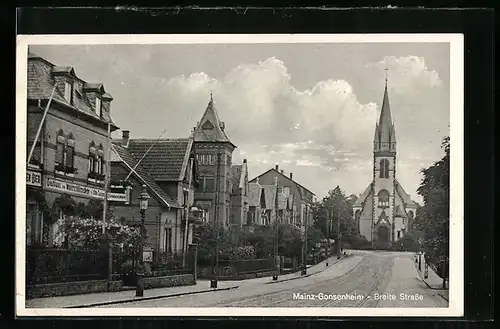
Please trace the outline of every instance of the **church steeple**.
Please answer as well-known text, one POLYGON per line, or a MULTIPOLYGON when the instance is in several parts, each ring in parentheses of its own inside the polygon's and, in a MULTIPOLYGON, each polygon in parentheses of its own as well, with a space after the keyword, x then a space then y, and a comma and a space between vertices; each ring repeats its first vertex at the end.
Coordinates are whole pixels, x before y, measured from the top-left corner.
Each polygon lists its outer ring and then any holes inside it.
POLYGON ((396 142, 395 131, 394 125, 392 119, 389 98, 387 84, 387 76, 386 76, 384 93, 381 111, 378 123, 375 128, 374 145, 374 151, 384 151, 395 152, 395 146, 396 142))

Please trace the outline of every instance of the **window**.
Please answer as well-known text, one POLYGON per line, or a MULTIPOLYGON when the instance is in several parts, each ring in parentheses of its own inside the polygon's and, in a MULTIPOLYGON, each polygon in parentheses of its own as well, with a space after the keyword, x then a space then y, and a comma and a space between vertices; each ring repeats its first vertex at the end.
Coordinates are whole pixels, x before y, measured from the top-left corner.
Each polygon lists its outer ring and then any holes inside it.
POLYGON ((380 173, 379 177, 382 178, 389 178, 389 162, 387 159, 384 159, 380 160, 380 167, 379 169, 380 173))
POLYGON ((73 85, 71 82, 67 81, 65 82, 64 97, 68 103, 73 104, 73 85))
POLYGON ((402 224, 405 225, 405 218, 402 218, 402 224))
POLYGON ((227 155, 227 165, 230 166, 231 166, 231 156, 227 155))
POLYGON ((102 115, 102 106, 101 99, 98 97, 96 97, 95 104, 96 109, 96 113, 100 118, 102 115))
POLYGON ((188 206, 188 191, 183 191, 183 200, 184 206, 188 206))
POLYGON ((401 235, 401 231, 399 229, 397 232, 397 239, 400 239, 401 235))
POLYGON ((164 231, 166 231, 165 242, 165 251, 169 253, 172 252, 172 229, 170 228, 168 228, 164 231))
POLYGON ((200 182, 198 187, 196 190, 196 192, 200 193, 201 192, 214 192, 215 190, 215 182, 214 178, 210 178, 204 177, 202 178, 200 178, 200 182))
POLYGON ((65 144, 62 142, 58 141, 56 145, 56 156, 55 161, 56 165, 64 165, 64 152, 65 144))
POLYGON ((213 178, 205 178, 204 181, 204 192, 211 192, 215 191, 215 183, 213 178))
POLYGON ((378 194, 378 207, 381 208, 388 208, 389 206, 389 193, 387 190, 383 189, 384 190, 380 190, 378 194))
POLYGON ((73 169, 74 165, 74 146, 67 145, 66 148, 66 167, 72 169, 73 169))

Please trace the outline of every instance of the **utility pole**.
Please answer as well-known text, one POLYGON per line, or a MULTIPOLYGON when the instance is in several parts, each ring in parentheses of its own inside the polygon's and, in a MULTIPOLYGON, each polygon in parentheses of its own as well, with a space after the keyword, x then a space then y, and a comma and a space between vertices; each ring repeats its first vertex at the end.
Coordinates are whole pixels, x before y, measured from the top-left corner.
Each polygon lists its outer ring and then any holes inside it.
POLYGON ((306 204, 305 220, 304 221, 305 225, 304 226, 304 244, 302 256, 303 260, 303 264, 302 275, 306 275, 307 273, 307 225, 308 227, 307 222, 308 209, 306 204))
POLYGON ((184 200, 185 206, 185 235, 185 239, 183 251, 183 267, 185 266, 186 262, 186 255, 188 251, 189 223, 190 200, 189 196, 189 192, 191 189, 192 180, 193 164, 193 158, 190 158, 190 164, 189 169, 190 169, 188 182, 188 193, 187 200, 184 200))
POLYGON ((218 264, 219 244, 219 201, 220 179, 221 155, 219 152, 217 155, 216 184, 215 201, 214 224, 215 232, 216 245, 214 258, 213 271, 213 278, 211 281, 211 288, 217 288, 218 278, 218 272, 219 268, 218 264))
POLYGON ((341 243, 340 226, 340 207, 338 207, 337 210, 337 247, 337 258, 340 259, 341 249, 341 243))
POLYGON ((273 281, 277 281, 280 267, 279 261, 278 242, 278 220, 279 202, 278 195, 279 197, 278 190, 278 179, 279 178, 275 177, 275 185, 276 189, 275 196, 275 204, 274 206, 275 210, 274 231, 275 235, 274 242, 274 257, 275 271, 275 275, 273 275, 273 281))

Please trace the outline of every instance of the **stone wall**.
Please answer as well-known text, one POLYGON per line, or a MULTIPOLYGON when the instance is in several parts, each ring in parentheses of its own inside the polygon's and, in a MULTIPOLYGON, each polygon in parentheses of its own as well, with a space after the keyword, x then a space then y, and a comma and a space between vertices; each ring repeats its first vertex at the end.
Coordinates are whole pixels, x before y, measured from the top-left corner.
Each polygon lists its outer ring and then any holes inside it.
POLYGON ((33 298, 48 297, 83 294, 90 293, 109 292, 107 291, 114 292, 121 291, 122 287, 122 281, 111 281, 108 289, 108 284, 107 280, 92 280, 90 281, 68 282, 63 283, 41 284, 27 286, 26 292, 27 298, 33 298))
POLYGON ((184 274, 182 275, 177 275, 158 277, 154 277, 144 278, 144 289, 160 288, 169 287, 195 285, 196 281, 193 274, 184 274))

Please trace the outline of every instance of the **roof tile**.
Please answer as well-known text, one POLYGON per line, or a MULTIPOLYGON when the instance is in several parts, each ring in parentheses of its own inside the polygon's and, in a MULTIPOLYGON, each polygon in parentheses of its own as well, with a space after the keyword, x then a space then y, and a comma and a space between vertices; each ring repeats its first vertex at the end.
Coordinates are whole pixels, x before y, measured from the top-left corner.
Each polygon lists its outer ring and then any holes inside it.
MULTIPOLYGON (((156 193, 159 198, 159 201, 163 203, 166 206, 177 208, 182 208, 177 201, 173 199, 162 189, 158 185, 153 178, 142 165, 142 161, 135 169, 135 173, 140 179, 144 181, 146 185, 156 193)), ((127 149, 120 145, 116 142, 113 142, 113 148, 119 156, 126 164, 128 166, 133 169, 136 165, 138 161, 127 149)))
POLYGON ((191 150, 192 142, 192 138, 179 138, 177 139, 162 139, 158 140, 148 139, 130 139, 127 149, 134 157, 140 159, 153 144, 153 146, 141 162, 141 166, 157 181, 182 181, 191 150))

